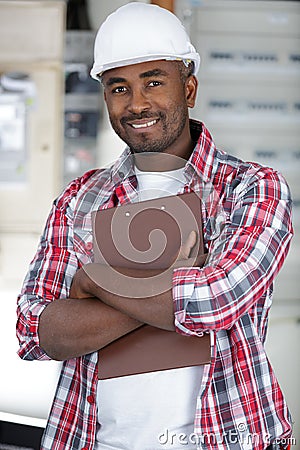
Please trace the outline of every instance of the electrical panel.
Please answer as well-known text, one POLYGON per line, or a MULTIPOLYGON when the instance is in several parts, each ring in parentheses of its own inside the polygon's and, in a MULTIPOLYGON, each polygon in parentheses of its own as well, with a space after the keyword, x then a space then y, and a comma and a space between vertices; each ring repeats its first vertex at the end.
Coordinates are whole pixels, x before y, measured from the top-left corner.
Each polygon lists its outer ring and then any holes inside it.
POLYGON ((0 199, 1 209, 0 232, 40 232, 52 201, 59 191, 61 185, 60 168, 61 147, 63 82, 62 69, 64 14, 64 4, 60 2, 44 2, 30 1, 22 2, 0 1, 0 156, 1 160, 0 181, 0 199))
POLYGON ((238 1, 202 0, 202 1, 178 2, 179 12, 191 35, 192 41, 201 56, 198 97, 195 109, 191 111, 192 116, 203 121, 209 128, 218 147, 245 160, 256 161, 274 168, 283 173, 291 189, 294 205, 294 218, 295 235, 290 253, 276 284, 275 297, 291 301, 300 299, 297 281, 300 270, 299 255, 300 239, 300 185, 298 181, 300 168, 300 4, 292 1, 238 1))
POLYGON ((90 71, 93 60, 93 51, 95 35, 95 31, 81 30, 67 30, 65 36, 64 68, 65 72, 64 120, 64 140, 63 163, 63 181, 64 185, 75 178, 81 175, 89 169, 97 167, 98 163, 97 140, 99 132, 100 112, 101 110, 100 83, 90 77, 90 71))
POLYGON ((6 364, 0 372, 0 420, 23 423, 28 425, 45 426, 46 419, 51 403, 59 374, 60 363, 52 361, 46 363, 22 361, 17 355, 18 344, 15 331, 16 321, 16 300, 30 262, 36 251, 37 245, 52 202, 62 188, 61 166, 63 123, 63 43, 65 20, 65 4, 61 1, 27 1, 0 1, 0 205, 0 314, 3 319, 0 334, 1 341, 6 343, 1 348, 1 358, 6 364))
POLYGON ((298 389, 299 371, 299 362, 297 344, 299 338, 300 298, 298 282, 300 270, 299 254, 300 248, 300 89, 300 3, 291 1, 207 0, 178 0, 179 12, 201 57, 201 64, 198 76, 199 82, 198 99, 195 109, 191 111, 191 115, 203 121, 209 128, 218 147, 245 160, 256 161, 279 170, 288 181, 293 196, 293 221, 295 233, 288 256, 275 282, 274 289, 274 303, 271 309, 268 333, 266 345, 268 355, 282 386, 295 423, 293 434, 298 443, 300 436, 299 419, 300 415, 299 402, 295 393, 298 389))

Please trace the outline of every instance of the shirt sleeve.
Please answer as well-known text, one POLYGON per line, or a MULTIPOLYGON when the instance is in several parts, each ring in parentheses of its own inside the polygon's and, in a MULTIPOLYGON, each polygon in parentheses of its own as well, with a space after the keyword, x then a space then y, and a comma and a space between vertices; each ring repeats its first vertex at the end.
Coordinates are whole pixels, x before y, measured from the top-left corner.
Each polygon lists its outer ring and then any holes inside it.
POLYGON ((23 359, 32 360, 37 359, 41 360, 46 359, 50 359, 40 346, 38 332, 39 320, 40 316, 48 303, 56 299, 67 297, 73 276, 78 268, 78 262, 73 247, 72 207, 70 207, 72 200, 76 194, 77 188, 75 182, 54 202, 47 220, 43 234, 41 238, 37 252, 30 266, 24 281, 22 289, 17 301, 17 337, 19 341, 19 349, 18 354, 23 359))
POLYGON ((287 255, 293 232, 291 220, 291 199, 289 189, 283 177, 278 173, 270 169, 263 169, 256 176, 244 183, 244 187, 231 199, 224 200, 223 204, 231 202, 230 210, 226 212, 226 223, 218 239, 211 246, 210 251, 212 258, 205 267, 179 268, 173 271, 173 296, 175 316, 175 326, 178 332, 184 334, 197 334, 204 331, 218 331, 222 329, 230 329, 270 288, 287 255))

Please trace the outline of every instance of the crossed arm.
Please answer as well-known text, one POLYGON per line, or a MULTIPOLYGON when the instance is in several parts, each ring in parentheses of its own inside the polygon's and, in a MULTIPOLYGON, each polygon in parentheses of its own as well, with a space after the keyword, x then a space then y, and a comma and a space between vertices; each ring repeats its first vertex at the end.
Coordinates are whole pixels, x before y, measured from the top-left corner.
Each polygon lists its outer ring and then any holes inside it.
MULTIPOLYGON (((120 273, 125 276, 119 278, 111 268, 95 264, 90 264, 78 270, 73 279, 69 298, 56 300, 49 304, 41 314, 39 326, 39 337, 40 345, 52 359, 63 360, 72 358, 96 351, 111 342, 146 323, 168 330, 174 330, 174 318, 172 292, 172 269, 165 270, 162 274, 157 270, 139 270, 119 269, 120 273), (157 292, 153 294, 154 285, 157 292), (106 290, 102 284, 104 279, 106 290), (111 285, 111 289, 106 288, 111 285)), ((192 232, 187 241, 182 247, 177 260, 187 260, 190 252, 196 241, 196 235, 192 232)))

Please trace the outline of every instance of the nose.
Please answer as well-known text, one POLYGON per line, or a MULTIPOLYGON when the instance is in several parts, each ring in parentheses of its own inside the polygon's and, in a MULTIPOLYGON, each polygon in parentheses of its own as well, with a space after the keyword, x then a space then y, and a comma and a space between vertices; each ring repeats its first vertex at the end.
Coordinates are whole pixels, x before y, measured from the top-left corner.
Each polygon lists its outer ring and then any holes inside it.
POLYGON ((142 88, 134 88, 136 89, 132 89, 129 103, 128 108, 128 110, 132 113, 139 114, 144 111, 145 111, 151 108, 150 102, 145 92, 142 88))

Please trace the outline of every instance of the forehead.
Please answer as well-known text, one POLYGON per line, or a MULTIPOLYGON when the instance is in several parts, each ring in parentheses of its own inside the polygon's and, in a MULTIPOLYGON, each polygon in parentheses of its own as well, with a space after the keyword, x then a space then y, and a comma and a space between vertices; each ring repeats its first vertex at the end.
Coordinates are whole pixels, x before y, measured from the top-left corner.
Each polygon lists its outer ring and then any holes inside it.
POLYGON ((112 80, 118 79, 126 81, 137 79, 141 79, 149 77, 161 76, 170 78, 174 77, 178 77, 179 73, 178 62, 176 61, 156 60, 158 61, 152 61, 129 65, 111 69, 103 73, 102 78, 103 84, 108 84, 112 80))

